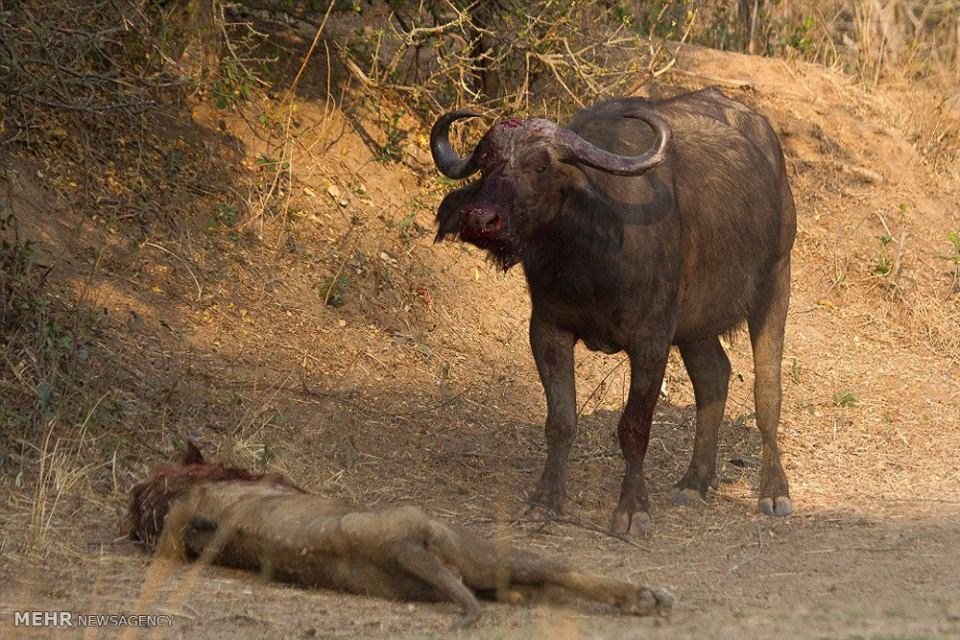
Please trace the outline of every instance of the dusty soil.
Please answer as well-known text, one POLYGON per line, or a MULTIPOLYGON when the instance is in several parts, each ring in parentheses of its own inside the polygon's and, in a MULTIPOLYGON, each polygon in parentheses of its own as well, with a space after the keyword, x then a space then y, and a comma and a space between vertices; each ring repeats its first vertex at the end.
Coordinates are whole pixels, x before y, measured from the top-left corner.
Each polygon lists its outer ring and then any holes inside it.
POLYGON ((82 469, 57 481, 77 480, 44 512, 49 521, 39 550, 24 552, 36 493, 17 482, 15 465, 4 471, 0 543, 0 637, 422 637, 442 635, 454 612, 451 606, 396 603, 261 583, 253 576, 223 569, 160 565, 120 539, 125 488, 151 465, 173 454, 172 434, 195 437, 214 457, 285 473, 302 487, 368 503, 415 502, 440 516, 507 538, 517 545, 563 555, 599 572, 667 587, 678 597, 672 621, 620 618, 594 608, 508 607, 494 604, 473 638, 635 637, 866 638, 960 637, 960 312, 951 281, 946 233, 960 227, 960 186, 948 167, 935 174, 914 150, 902 116, 906 97, 866 91, 820 66, 689 49, 669 81, 648 90, 665 95, 720 81, 727 92, 767 113, 783 139, 799 211, 792 308, 788 323, 782 439, 796 515, 778 521, 755 515, 759 437, 753 424, 749 343, 741 338, 730 346, 734 375, 722 437, 722 487, 695 508, 672 508, 665 497, 688 463, 693 432, 692 392, 677 356, 671 358, 647 466, 656 528, 649 537, 628 544, 592 530, 607 525, 622 471, 614 432, 627 373, 621 359, 578 350, 578 383, 583 413, 570 488, 569 514, 585 526, 505 524, 540 471, 544 407, 526 336, 528 303, 521 273, 500 274, 470 247, 431 244, 432 211, 446 188, 424 161, 424 129, 406 117, 409 146, 401 164, 375 162, 369 145, 377 128, 310 99, 311 79, 304 81, 304 101, 280 148, 254 115, 263 104, 227 116, 202 103, 172 136, 194 141, 195 129, 237 153, 237 190, 270 178, 255 161, 263 155, 288 158, 295 179, 277 187, 295 215, 287 226, 268 215, 253 216, 238 231, 209 227, 210 210, 227 189, 186 193, 175 226, 159 229, 107 229, 70 210, 35 184, 32 161, 16 160, 21 189, 11 197, 27 230, 104 320, 95 345, 114 354, 111 367, 91 369, 89 384, 106 384, 120 407, 111 425, 89 430, 76 446, 82 469), (13 629, 9 612, 23 609, 171 614, 174 627, 148 632, 13 629))

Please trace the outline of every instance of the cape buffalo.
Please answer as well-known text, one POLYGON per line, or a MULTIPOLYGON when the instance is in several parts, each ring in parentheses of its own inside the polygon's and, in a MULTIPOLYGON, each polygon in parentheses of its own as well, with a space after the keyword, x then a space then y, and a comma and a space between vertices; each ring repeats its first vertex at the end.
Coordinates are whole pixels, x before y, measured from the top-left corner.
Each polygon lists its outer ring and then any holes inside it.
POLYGON ((439 171, 458 180, 479 172, 481 178, 448 194, 439 205, 437 240, 452 234, 481 248, 504 270, 521 262, 531 295, 530 343, 547 399, 545 467, 530 501, 530 511, 543 518, 558 514, 565 496, 568 456, 575 434, 577 417, 573 349, 576 340, 605 353, 627 352, 631 368, 630 392, 617 430, 626 465, 619 502, 612 519, 613 533, 639 533, 649 525, 649 503, 642 470, 654 410, 671 343, 677 345, 693 384, 696 400, 696 431, 691 464, 672 495, 675 504, 685 504, 704 492, 714 479, 718 430, 723 414, 731 368, 718 337, 747 321, 754 356, 756 417, 762 440, 759 511, 783 516, 793 512, 776 438, 781 404, 780 370, 790 282, 790 253, 796 230, 795 209, 777 136, 764 117, 712 88, 657 101, 633 97, 607 100, 576 113, 565 128, 545 119, 504 119, 490 128, 466 159, 459 156, 449 145, 450 124, 478 114, 461 109, 441 116, 431 130, 431 149, 439 171))

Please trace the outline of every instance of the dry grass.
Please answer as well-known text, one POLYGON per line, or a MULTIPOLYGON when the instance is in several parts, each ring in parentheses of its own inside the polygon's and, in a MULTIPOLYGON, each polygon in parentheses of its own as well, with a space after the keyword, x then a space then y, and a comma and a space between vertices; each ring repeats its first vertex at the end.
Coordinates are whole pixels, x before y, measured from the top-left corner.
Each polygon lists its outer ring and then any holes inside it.
MULTIPOLYGON (((755 0, 746 4, 760 9, 753 24, 753 48, 758 54, 808 60, 842 72, 865 86, 874 87, 880 84, 905 96, 899 103, 904 131, 937 173, 948 173, 956 166, 960 124, 958 82, 960 78, 960 3, 953 0, 930 2, 911 0, 832 0, 826 3, 801 0, 773 3, 755 0), (916 92, 918 85, 926 90, 916 92)), ((693 37, 694 42, 724 49, 746 51, 750 46, 743 38, 726 39, 727 33, 741 34, 744 22, 738 11, 745 3, 708 3, 693 37)))

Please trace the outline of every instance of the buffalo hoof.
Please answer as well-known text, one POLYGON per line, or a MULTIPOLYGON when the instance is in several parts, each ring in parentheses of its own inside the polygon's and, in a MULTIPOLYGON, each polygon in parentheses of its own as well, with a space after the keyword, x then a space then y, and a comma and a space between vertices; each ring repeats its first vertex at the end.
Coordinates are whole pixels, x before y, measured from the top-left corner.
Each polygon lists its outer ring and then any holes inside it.
POLYGON ((611 526, 611 534, 616 535, 643 536, 647 534, 652 528, 652 519, 648 513, 641 511, 634 512, 618 511, 614 514, 611 526))
POLYGON ((699 491, 693 489, 676 487, 672 492, 670 497, 673 505, 678 506, 691 506, 703 501, 703 498, 699 491))
POLYGON ((789 497, 785 496, 779 496, 774 499, 767 497, 758 499, 758 509, 760 513, 772 516, 785 516, 790 515, 793 511, 792 503, 789 497))

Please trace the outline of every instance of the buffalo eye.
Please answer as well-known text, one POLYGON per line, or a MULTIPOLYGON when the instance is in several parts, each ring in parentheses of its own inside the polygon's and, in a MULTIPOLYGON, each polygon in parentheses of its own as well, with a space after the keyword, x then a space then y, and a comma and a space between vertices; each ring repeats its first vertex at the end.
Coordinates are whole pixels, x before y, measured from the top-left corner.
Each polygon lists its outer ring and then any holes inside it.
POLYGON ((545 173, 548 167, 547 163, 541 165, 537 166, 535 170, 536 174, 541 175, 545 173))

